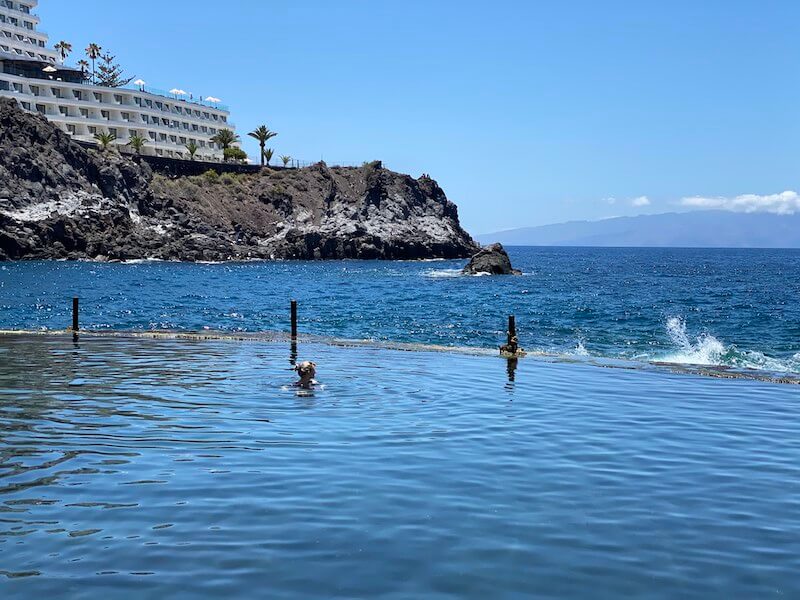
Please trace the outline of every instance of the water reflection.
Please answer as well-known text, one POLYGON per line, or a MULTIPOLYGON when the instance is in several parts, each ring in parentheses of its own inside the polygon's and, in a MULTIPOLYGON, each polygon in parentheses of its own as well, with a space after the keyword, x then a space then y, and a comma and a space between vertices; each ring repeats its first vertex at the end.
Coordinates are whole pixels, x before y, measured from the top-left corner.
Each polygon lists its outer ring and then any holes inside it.
MULTIPOLYGON (((107 598, 129 598, 132 577, 148 597, 248 597, 267 580, 275 597, 378 597, 402 590, 407 597, 429 597, 442 589, 457 597, 588 597, 599 588, 611 596, 653 596, 655 581, 665 589, 680 589, 685 597, 763 597, 776 590, 797 597, 796 557, 800 554, 800 513, 791 483, 800 479, 800 413, 794 388, 558 363, 536 363, 536 377, 517 376, 518 358, 507 359, 503 373, 493 357, 304 345, 304 354, 325 368, 314 398, 296 396, 288 384, 285 344, 97 338, 82 336, 79 347, 65 337, 0 338, 0 574, 5 597, 59 597, 73 584, 107 598), (547 402, 506 402, 499 386, 522 399, 547 398, 547 402), (447 562, 430 560, 447 548, 447 562), (714 579, 696 576, 713 570, 714 579)), ((291 344, 290 364, 299 361, 297 344, 291 344)))

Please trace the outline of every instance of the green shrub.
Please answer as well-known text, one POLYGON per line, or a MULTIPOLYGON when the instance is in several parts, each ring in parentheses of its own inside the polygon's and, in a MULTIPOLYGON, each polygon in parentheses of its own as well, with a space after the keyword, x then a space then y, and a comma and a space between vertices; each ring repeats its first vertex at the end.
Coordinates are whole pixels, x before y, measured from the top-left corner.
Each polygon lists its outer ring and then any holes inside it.
POLYGON ((221 176, 220 180, 223 184, 227 185, 231 185, 235 183, 236 183, 236 179, 234 175, 230 173, 225 173, 221 176))
POLYGON ((223 154, 226 161, 243 162, 247 161, 247 153, 240 148, 234 147, 224 148, 223 154))
POLYGON ((203 175, 204 178, 210 182, 216 182, 220 177, 219 173, 215 170, 213 169, 208 169, 203 175))

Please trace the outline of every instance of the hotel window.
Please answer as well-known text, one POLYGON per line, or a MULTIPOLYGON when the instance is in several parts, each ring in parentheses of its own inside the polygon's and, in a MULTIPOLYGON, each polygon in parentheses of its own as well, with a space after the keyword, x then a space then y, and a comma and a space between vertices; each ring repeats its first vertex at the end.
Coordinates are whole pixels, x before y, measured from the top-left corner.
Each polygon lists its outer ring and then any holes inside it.
POLYGON ((197 124, 193 124, 192 126, 192 130, 195 131, 199 131, 199 126, 197 124))
POLYGON ((223 122, 227 122, 227 117, 223 115, 220 116, 220 117, 223 122))
POLYGON ((159 136, 159 140, 162 141, 166 141, 167 139, 167 135, 163 133, 160 133, 159 136))
POLYGON ((201 140, 199 145, 201 146, 199 147, 205 148, 206 146, 206 142, 201 140))
POLYGON ((73 90, 73 94, 74 98, 78 100, 82 100, 83 98, 82 92, 78 90, 73 90))
POLYGON ((115 137, 117 137, 118 133, 118 130, 115 128, 109 128, 109 133, 115 137))
POLYGON ((134 97, 134 101, 136 105, 141 107, 142 105, 142 99, 139 97, 134 97))
POLYGON ((62 98, 62 91, 58 88, 51 88, 52 95, 57 98, 62 98))
POLYGON ((153 140, 155 141, 157 138, 157 136, 155 132, 149 132, 149 137, 153 140))
POLYGON ((162 103, 157 101, 155 104, 156 108, 161 109, 163 109, 163 105, 162 103))
POLYGON ((208 128, 205 126, 201 126, 201 130, 203 133, 207 133, 208 132, 208 128))
POLYGON ((23 90, 22 84, 18 83, 12 83, 14 91, 21 93, 23 90))
POLYGON ((89 113, 88 109, 82 108, 80 108, 80 115, 85 118, 89 118, 89 113))
POLYGON ((152 100, 148 99, 145 100, 145 105, 150 108, 152 108, 153 105, 152 100))
POLYGON ((177 121, 172 121, 171 123, 171 127, 174 128, 180 128, 180 123, 177 121))
POLYGON ((216 114, 212 114, 213 120, 217 121, 219 120, 219 116, 216 114))
POLYGON ((70 134, 75 135, 77 132, 75 125, 67 124, 67 130, 70 134))
POLYGON ((169 138, 172 143, 177 143, 177 137, 173 135, 170 135, 169 138))
POLYGON ((161 123, 165 126, 169 126, 169 120, 167 119, 162 118, 161 121, 161 123))
POLYGON ((156 154, 159 156, 163 156, 163 150, 161 149, 156 149, 156 154))
POLYGON ((184 137, 180 137, 180 143, 185 145, 187 143, 187 139, 184 137))
POLYGON ((122 112, 121 115, 122 120, 125 121, 130 121, 130 114, 126 112, 122 112))
POLYGON ((28 102, 22 102, 22 105, 23 109, 30 111, 31 109, 31 104, 28 102))
POLYGON ((114 94, 114 101, 118 104, 122 104, 123 102, 123 96, 119 94, 114 94))
POLYGON ((183 121, 182 126, 184 130, 189 130, 189 124, 185 122, 184 123, 183 121))
POLYGON ((110 120, 110 112, 105 110, 101 110, 101 114, 102 118, 107 119, 105 120, 110 120))
POLYGON ((103 103, 102 102, 102 94, 97 92, 94 92, 93 94, 96 101, 103 103))
POLYGON ((141 121, 145 123, 149 123, 149 119, 147 115, 141 114, 140 117, 141 121))
POLYGON ((92 135, 93 135, 97 133, 97 127, 93 126, 89 126, 88 129, 89 133, 92 135))
POLYGON ((60 106, 59 105, 59 110, 62 115, 65 116, 69 116, 69 114, 68 107, 60 106))
POLYGON ((30 87, 31 93, 35 96, 39 96, 40 94, 40 90, 38 86, 32 85, 30 87))
POLYGON ((33 30, 34 27, 32 22, 25 21, 24 23, 24 27, 30 30, 33 30))
POLYGON ((207 112, 203 112, 203 118, 208 119, 210 118, 210 114, 207 112))
POLYGON ((46 106, 43 104, 36 104, 36 109, 39 113, 43 114, 46 114, 46 106))
POLYGON ((0 90, 9 91, 10 91, 10 86, 8 82, 3 80, 0 80, 0 90))

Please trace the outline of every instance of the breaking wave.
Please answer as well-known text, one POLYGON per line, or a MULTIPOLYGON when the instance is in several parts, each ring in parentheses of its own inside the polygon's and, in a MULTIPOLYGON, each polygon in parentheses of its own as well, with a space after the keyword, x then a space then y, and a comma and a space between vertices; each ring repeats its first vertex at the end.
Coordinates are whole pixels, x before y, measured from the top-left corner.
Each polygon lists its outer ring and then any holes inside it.
POLYGON ((765 371, 777 373, 800 373, 800 353, 791 358, 782 360, 768 356, 760 352, 738 348, 734 345, 727 345, 711 334, 703 333, 693 338, 688 332, 686 321, 681 317, 670 317, 666 323, 666 330, 670 340, 676 349, 664 356, 659 357, 657 361, 696 366, 716 366, 765 371))

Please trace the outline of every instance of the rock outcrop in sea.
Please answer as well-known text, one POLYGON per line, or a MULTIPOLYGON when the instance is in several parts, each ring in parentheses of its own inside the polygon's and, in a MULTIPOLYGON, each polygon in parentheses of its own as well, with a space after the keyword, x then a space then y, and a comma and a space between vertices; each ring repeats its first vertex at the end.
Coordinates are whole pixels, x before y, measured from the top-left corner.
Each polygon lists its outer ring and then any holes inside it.
POLYGON ((201 261, 257 259, 415 259, 468 257, 480 248, 459 224, 457 209, 434 180, 426 176, 417 179, 385 169, 378 161, 359 168, 318 165, 296 170, 265 169, 247 174, 213 173, 198 176, 170 178, 154 173, 146 163, 109 151, 85 149, 41 116, 23 112, 13 100, 0 99, 0 259, 86 259, 109 260, 151 259, 201 261))
POLYGON ((463 270, 463 274, 474 275, 480 274, 501 275, 520 275, 521 272, 513 268, 508 254, 500 243, 494 243, 481 249, 472 257, 467 265, 463 270))

